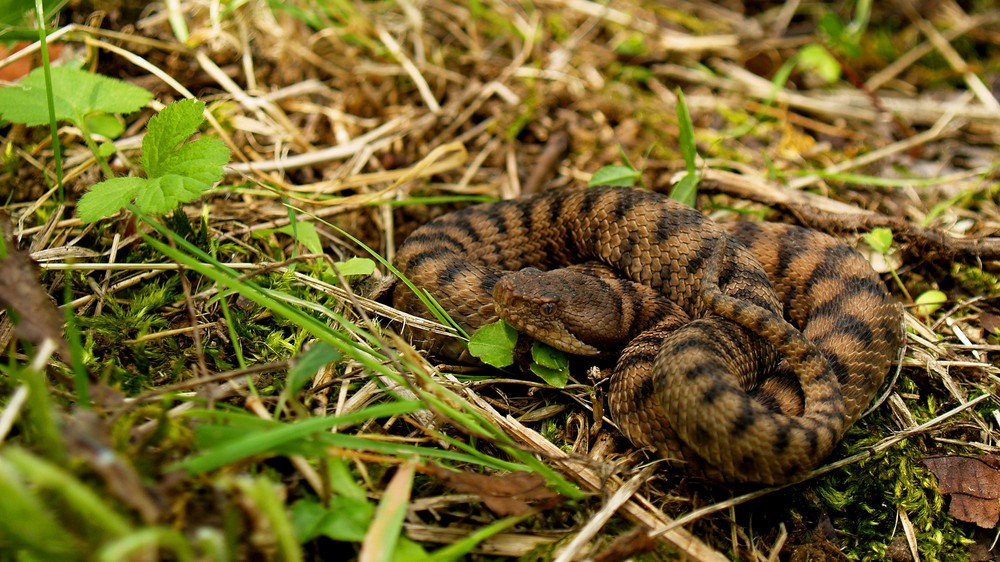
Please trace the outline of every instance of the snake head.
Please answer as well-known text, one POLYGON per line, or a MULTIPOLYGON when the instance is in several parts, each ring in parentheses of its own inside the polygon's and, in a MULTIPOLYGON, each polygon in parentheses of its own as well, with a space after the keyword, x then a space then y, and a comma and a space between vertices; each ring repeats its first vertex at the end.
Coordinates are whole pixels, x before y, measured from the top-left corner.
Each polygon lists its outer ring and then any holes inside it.
POLYGON ((498 281, 493 290, 493 298, 497 313, 503 320, 520 332, 562 351, 578 355, 591 356, 599 355, 621 345, 617 339, 621 324, 613 288, 601 279, 572 269, 561 269, 544 272, 534 268, 526 268, 520 271, 508 273, 498 281))

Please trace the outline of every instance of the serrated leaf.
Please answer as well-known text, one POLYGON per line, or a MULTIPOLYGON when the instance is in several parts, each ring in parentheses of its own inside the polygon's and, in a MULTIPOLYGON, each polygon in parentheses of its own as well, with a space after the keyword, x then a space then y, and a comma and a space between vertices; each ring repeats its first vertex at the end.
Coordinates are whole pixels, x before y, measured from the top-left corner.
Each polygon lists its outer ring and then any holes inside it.
POLYGON ((588 183, 590 187, 599 186, 625 186, 629 187, 634 186, 641 174, 639 171, 630 166, 620 165, 614 165, 610 166, 605 166, 599 169, 593 174, 588 183))
MULTIPOLYGON (((144 212, 161 214, 170 211, 180 203, 194 200, 223 177, 223 165, 229 161, 229 151, 219 139, 203 138, 184 144, 184 140, 196 131, 203 119, 204 104, 194 100, 182 100, 166 107, 149 121, 147 133, 143 140, 142 160, 147 177, 140 185, 141 189, 133 191, 136 205, 144 212)), ((110 209, 110 203, 106 205, 91 202, 90 209, 110 209)), ((92 221, 111 214, 120 206, 99 216, 88 214, 92 221)), ((130 202, 116 198, 115 202, 124 206, 130 202)))
MULTIPOLYGON (((163 131, 162 135, 152 135, 154 121, 150 120, 150 131, 143 141, 143 164, 149 177, 154 177, 171 174, 185 175, 210 185, 222 178, 222 166, 229 161, 229 151, 219 139, 206 137, 181 145, 175 139, 174 131, 163 131), (172 144, 160 144, 156 138, 164 138, 163 142, 172 144)), ((198 119, 204 119, 199 112, 198 119)))
MULTIPOLYGON (((203 113, 205 106, 201 101, 186 99, 168 105, 149 121, 146 135, 143 140, 143 148, 142 163, 148 176, 152 177, 177 172, 171 169, 181 163, 177 153, 184 148, 180 145, 198 130, 198 128, 204 120, 203 113)), ((186 156, 198 156, 196 152, 189 152, 186 156)), ((188 148, 196 143, 188 143, 188 148)))
POLYGON ((94 222, 102 218, 110 216, 123 207, 129 204, 138 192, 146 185, 146 179, 135 177, 121 177, 107 180, 93 185, 89 191, 83 195, 77 204, 77 212, 80 219, 86 223, 94 222))
POLYGON ((499 368, 510 366, 513 362, 513 352, 517 339, 517 331, 502 321, 498 321, 481 327, 471 336, 468 347, 471 354, 486 364, 499 368))
MULTIPOLYGON (((152 99, 152 95, 144 89, 119 80, 69 67, 50 67, 56 120, 68 120, 78 124, 89 115, 95 113, 131 113, 141 108, 152 99)), ((45 92, 45 81, 42 68, 36 68, 17 84, 0 90, 0 116, 11 121, 33 126, 48 123, 49 117, 45 92)))
POLYGON ((138 192, 135 203, 142 211, 151 213, 160 214, 168 212, 175 208, 179 203, 190 201, 198 197, 206 187, 204 183, 196 179, 179 175, 168 175, 163 177, 148 178, 143 188, 138 192))

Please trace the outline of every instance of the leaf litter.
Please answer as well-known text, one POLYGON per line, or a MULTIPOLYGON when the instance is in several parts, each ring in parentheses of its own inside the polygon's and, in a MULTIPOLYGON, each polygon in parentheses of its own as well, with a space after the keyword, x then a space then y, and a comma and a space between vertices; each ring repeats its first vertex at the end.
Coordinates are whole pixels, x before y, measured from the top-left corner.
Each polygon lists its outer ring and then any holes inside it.
MULTIPOLYGON (((880 7, 865 21, 845 7, 700 2, 602 5, 586 1, 454 3, 431 0, 421 4, 243 5, 221 15, 197 0, 186 14, 156 6, 141 14, 114 8, 96 20, 80 6, 65 10, 51 40, 95 50, 98 73, 125 78, 165 105, 190 90, 209 104, 207 132, 238 151, 221 185, 180 210, 172 243, 218 260, 202 270, 180 265, 140 237, 151 229, 127 215, 85 226, 50 191, 51 147, 42 129, 6 128, 0 191, 17 226, 6 246, 40 259, 42 284, 19 257, 11 301, 61 295, 68 282, 91 379, 127 396, 95 411, 102 423, 83 422, 64 368, 53 364, 47 386, 61 421, 76 426, 54 434, 82 464, 65 470, 68 484, 91 487, 100 499, 80 507, 110 516, 106 530, 75 533, 61 504, 31 494, 14 495, 85 554, 118 551, 158 532, 166 544, 185 544, 198 529, 208 544, 229 545, 231 558, 294 556, 318 558, 333 551, 378 559, 387 550, 478 556, 581 558, 624 536, 664 559, 798 559, 821 550, 860 559, 973 557, 970 527, 939 510, 944 492, 920 461, 927 456, 970 457, 996 450, 995 400, 965 405, 997 384, 997 254, 997 164, 1000 116, 989 88, 996 79, 996 9, 942 3, 919 13, 880 7), (628 479, 656 457, 632 449, 599 414, 602 388, 578 373, 559 391, 528 377, 436 365, 380 330, 376 315, 416 323, 367 298, 368 280, 338 279, 330 264, 366 254, 338 232, 346 231, 386 257, 420 223, 474 199, 515 196, 528 188, 581 185, 604 166, 634 162, 639 184, 667 193, 690 169, 674 107, 680 86, 693 121, 699 206, 723 221, 743 215, 801 222, 854 241, 875 227, 890 228, 901 263, 887 283, 901 301, 937 290, 948 298, 925 317, 907 314, 908 346, 888 401, 857 426, 831 460, 854 460, 782 492, 731 490, 668 469, 656 470, 578 551, 560 550, 628 479), (517 523, 483 513, 480 503, 509 503, 510 485, 539 478, 509 474, 543 474, 550 494, 570 481, 578 496, 517 523), (285 392, 287 366, 315 337, 305 320, 278 316, 274 300, 301 309, 344 331, 327 342, 341 359, 302 373, 285 392), (334 536, 306 527, 304 513, 327 517, 348 504, 371 516, 336 521, 334 536), (318 257, 288 227, 310 220, 330 258, 318 257), (318 432, 295 423, 359 412, 377 414, 318 432), (163 469, 217 453, 218 464, 197 474, 163 469), (413 454, 443 463, 430 474, 397 470, 413 454), (821 63, 822 74, 786 63, 805 56, 821 63), (253 284, 223 286, 210 269, 253 284), (163 512, 149 510, 132 470, 163 512), (108 473, 86 461, 113 452, 108 473), (432 404, 427 417, 410 404, 432 404), (254 447, 275 433, 274 446, 254 447), (838 64, 844 79, 830 82, 838 64)), ((23 377, 4 374, 4 472, 30 483, 28 466, 48 453, 32 446, 33 424, 20 401, 23 377)), ((66 127, 66 185, 75 197, 101 180, 77 132, 66 127)), ((150 108, 128 117, 113 164, 119 177, 134 172, 150 108)), ((943 479, 979 473, 991 482, 989 465, 952 465, 943 479)), ((59 315, 24 341, 62 333, 59 315)), ((44 549, 28 532, 14 548, 44 549)))

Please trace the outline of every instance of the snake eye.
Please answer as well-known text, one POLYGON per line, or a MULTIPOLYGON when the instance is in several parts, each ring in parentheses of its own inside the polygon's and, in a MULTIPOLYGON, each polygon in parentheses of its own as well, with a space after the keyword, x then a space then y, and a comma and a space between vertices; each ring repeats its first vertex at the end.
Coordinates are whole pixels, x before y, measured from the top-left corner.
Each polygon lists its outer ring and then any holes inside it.
POLYGON ((541 308, 543 313, 547 315, 553 314, 555 310, 555 303, 551 302, 547 302, 542 304, 541 308))

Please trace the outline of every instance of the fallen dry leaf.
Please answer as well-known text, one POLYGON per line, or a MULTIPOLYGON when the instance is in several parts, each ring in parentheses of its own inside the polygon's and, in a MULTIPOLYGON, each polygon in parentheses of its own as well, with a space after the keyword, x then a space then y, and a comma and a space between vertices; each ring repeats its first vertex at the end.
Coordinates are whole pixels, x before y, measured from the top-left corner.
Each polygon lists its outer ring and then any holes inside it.
POLYGON ((1000 334, 1000 316, 986 312, 982 312, 979 317, 982 328, 988 332, 996 334, 1000 334))
POLYGON ((7 233, 7 220, 5 216, 0 219, 3 224, 6 257, 0 260, 0 271, 4 271, 0 278, 0 305, 16 313, 15 333, 19 338, 37 345, 50 338, 55 343, 63 360, 69 361, 68 349, 62 337, 63 317, 47 293, 43 290, 38 281, 37 268, 27 253, 17 248, 15 243, 7 233))
POLYGON ((943 455, 924 459, 923 464, 929 468, 938 479, 938 485, 941 492, 950 496, 949 514, 959 520, 973 523, 984 528, 994 528, 1000 519, 1000 473, 998 460, 990 455, 984 455, 977 458, 972 457, 943 455))
POLYGON ((641 527, 635 527, 630 531, 619 536, 593 558, 595 562, 617 562, 630 559, 640 554, 653 551, 658 543, 657 539, 650 537, 648 529, 641 527))
POLYGON ((562 496, 546 488, 544 478, 540 475, 521 471, 502 475, 487 475, 468 472, 451 470, 428 464, 421 470, 440 479, 453 489, 460 492, 477 494, 488 508, 499 516, 520 515, 532 509, 532 502, 540 509, 547 509, 556 505, 562 501, 562 496))

